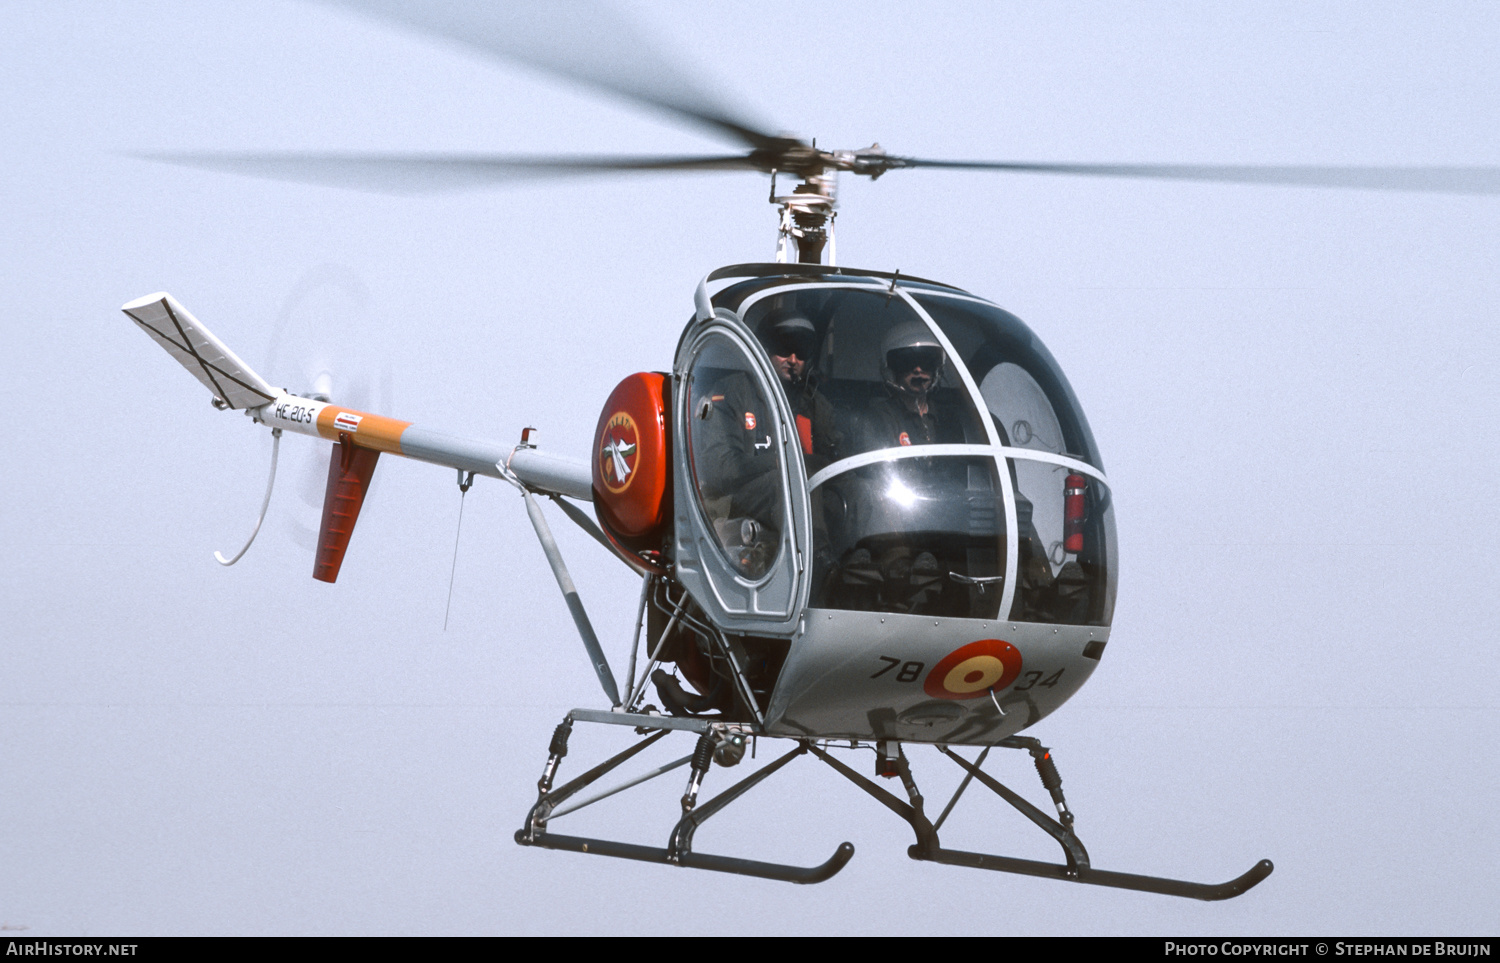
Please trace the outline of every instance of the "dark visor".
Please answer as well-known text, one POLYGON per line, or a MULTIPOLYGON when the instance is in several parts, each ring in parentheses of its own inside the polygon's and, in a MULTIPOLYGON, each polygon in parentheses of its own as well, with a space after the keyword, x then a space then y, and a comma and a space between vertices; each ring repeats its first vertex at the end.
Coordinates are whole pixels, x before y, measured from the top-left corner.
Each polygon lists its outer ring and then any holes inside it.
POLYGON ((942 364, 944 359, 943 348, 932 346, 921 346, 894 349, 887 353, 887 361, 892 371, 897 374, 904 374, 920 366, 926 373, 935 373, 942 364))
POLYGON ((792 334, 786 335, 776 334, 771 337, 769 348, 771 354, 784 357, 794 354, 803 359, 809 359, 813 353, 814 338, 806 334, 792 334))

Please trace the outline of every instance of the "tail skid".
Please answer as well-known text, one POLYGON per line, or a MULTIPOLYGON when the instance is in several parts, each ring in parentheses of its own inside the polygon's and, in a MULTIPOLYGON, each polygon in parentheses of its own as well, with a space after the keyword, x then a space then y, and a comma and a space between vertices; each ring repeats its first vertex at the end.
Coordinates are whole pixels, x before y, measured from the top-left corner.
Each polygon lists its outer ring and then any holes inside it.
POLYGON ((214 552, 215 558, 221 565, 228 567, 235 564, 246 554, 254 542, 264 521, 274 487, 278 463, 280 441, 282 433, 280 429, 273 429, 273 443, 270 470, 265 493, 259 515, 250 535, 243 547, 232 558, 225 558, 222 553, 214 552))

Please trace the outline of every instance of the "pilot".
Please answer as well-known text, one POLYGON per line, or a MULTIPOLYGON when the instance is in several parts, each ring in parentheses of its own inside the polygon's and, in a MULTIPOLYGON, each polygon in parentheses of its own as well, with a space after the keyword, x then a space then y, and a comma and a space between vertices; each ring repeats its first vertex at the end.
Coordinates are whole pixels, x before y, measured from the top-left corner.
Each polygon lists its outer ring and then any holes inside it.
POLYGON ((933 333, 922 322, 910 321, 894 325, 882 340, 881 357, 882 375, 886 388, 886 396, 871 403, 863 426, 867 435, 862 450, 904 446, 964 442, 962 424, 954 413, 941 410, 935 403, 932 393, 946 369, 946 352, 933 333))
POLYGON ((791 311, 783 311, 771 316, 761 328, 761 337, 792 409, 808 475, 812 475, 832 461, 839 446, 832 405, 818 389, 812 365, 817 353, 817 339, 815 327, 806 317, 791 311))
MULTIPOLYGON (((886 391, 861 413, 858 430, 861 451, 965 442, 962 419, 958 412, 938 403, 933 393, 946 368, 946 351, 934 334, 920 321, 896 323, 886 334, 881 343, 881 373, 886 391)), ((835 593, 847 608, 932 615, 943 610, 945 590, 949 583, 930 541, 901 539, 874 546, 857 546, 846 554, 838 567, 835 593)), ((952 470, 963 463, 922 458, 889 463, 871 491, 878 511, 890 516, 873 526, 894 533, 915 522, 905 516, 912 504, 889 494, 897 489, 914 498, 917 489, 927 492, 935 488, 962 491, 966 482, 952 470)), ((918 500, 916 504, 936 504, 930 496, 918 500)))

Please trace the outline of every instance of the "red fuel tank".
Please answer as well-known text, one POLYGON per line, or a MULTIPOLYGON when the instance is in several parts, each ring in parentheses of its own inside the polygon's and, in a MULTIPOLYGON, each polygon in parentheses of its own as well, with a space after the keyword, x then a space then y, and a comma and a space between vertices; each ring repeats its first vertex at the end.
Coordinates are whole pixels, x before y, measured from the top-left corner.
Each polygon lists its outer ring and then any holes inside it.
POLYGON ((622 547, 632 553, 660 551, 669 515, 670 462, 668 401, 669 383, 662 373, 636 373, 622 380, 610 395, 602 411, 596 431, 592 461, 592 483, 596 515, 603 529, 622 547))

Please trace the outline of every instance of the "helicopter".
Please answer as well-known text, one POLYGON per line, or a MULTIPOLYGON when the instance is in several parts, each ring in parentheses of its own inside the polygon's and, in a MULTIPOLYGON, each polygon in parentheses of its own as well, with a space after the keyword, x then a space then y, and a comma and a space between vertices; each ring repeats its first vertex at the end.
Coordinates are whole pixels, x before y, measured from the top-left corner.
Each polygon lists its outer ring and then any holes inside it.
MULTIPOLYGON (((544 452, 527 435, 515 447, 453 438, 321 398, 292 395, 261 380, 167 294, 126 304, 127 313, 204 382, 224 408, 248 411, 259 425, 333 442, 317 577, 334 580, 380 452, 403 455, 518 487, 611 707, 571 712, 552 740, 538 799, 516 839, 525 844, 806 882, 829 877, 849 861, 851 846, 811 870, 704 855, 691 849, 696 827, 798 755, 814 755, 908 821, 917 835, 914 858, 1210 899, 1239 894, 1270 873, 1268 861, 1220 888, 1095 870, 1077 837, 1049 751, 1019 734, 1069 699, 1095 669, 1108 641, 1117 573, 1109 483, 1081 409, 1047 349, 1016 318, 956 287, 924 279, 837 266, 833 235, 836 173, 871 177, 922 166, 1305 183, 1366 179, 1437 183, 1447 172, 1043 165, 936 161, 890 155, 878 146, 834 152, 678 102, 678 114, 736 135, 750 150, 730 157, 643 159, 488 159, 491 168, 523 173, 728 169, 769 173, 779 216, 776 261, 725 267, 705 275, 670 373, 626 377, 601 410, 594 451, 583 461, 544 452), (928 393, 955 436, 943 442, 839 447, 818 467, 772 359, 770 337, 787 316, 812 326, 815 379, 846 439, 861 434, 863 416, 894 396, 882 341, 902 324, 919 324, 942 351, 942 371, 928 393), (645 747, 677 731, 698 735, 685 793, 682 818, 664 849, 558 835, 548 828, 587 788, 645 747), (937 745, 965 774, 1015 806, 1063 846, 1064 865, 944 850, 936 834, 948 812, 929 818, 902 747, 937 745), (540 509, 548 499, 642 576, 640 672, 633 665, 622 693, 592 629, 540 509), (714 432, 725 418, 739 419, 752 449, 773 460, 778 502, 758 514, 736 509, 737 477, 713 478, 714 432), (559 788, 553 788, 574 724, 644 728, 640 745, 559 788), (1037 810, 952 749, 1006 747, 1032 754, 1058 817, 1037 810), (696 799, 710 770, 741 762, 746 738, 790 738, 792 753, 705 804, 696 799), (829 750, 836 741, 875 747, 878 777, 899 779, 905 800, 844 765, 829 750), (753 393, 754 403, 730 411, 717 398, 727 383, 753 393), (594 520, 567 500, 593 502, 594 520), (663 672, 674 665, 693 693, 663 672), (662 711, 645 705, 652 682, 662 711)), ((266 157, 196 157, 198 163, 287 177, 323 168, 440 172, 453 158, 266 157)))

